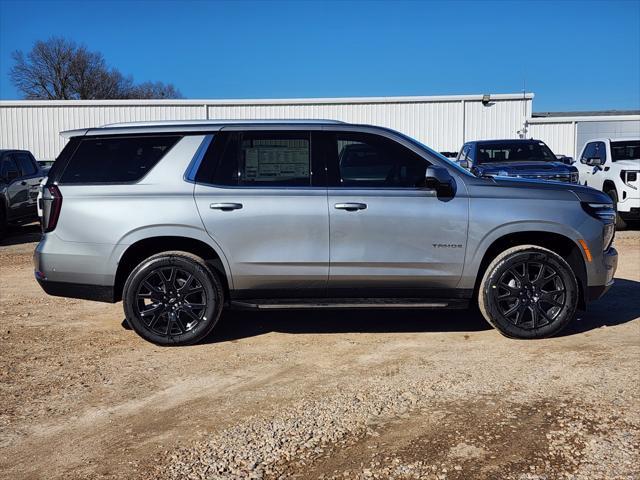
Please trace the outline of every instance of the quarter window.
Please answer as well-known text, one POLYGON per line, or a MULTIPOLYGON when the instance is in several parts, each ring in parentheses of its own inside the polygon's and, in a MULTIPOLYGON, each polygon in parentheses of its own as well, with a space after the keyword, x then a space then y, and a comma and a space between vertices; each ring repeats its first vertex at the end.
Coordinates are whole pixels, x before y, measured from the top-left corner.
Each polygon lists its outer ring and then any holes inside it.
POLYGON ((181 136, 145 136, 141 137, 115 137, 89 138, 81 140, 78 146, 63 172, 61 178, 61 183, 126 183, 138 181, 150 171, 160 160, 179 140, 181 136))
POLYGON ((417 188, 423 184, 428 163, 425 159, 403 146, 394 141, 377 135, 356 133, 337 133, 333 144, 338 166, 334 181, 338 186, 351 187, 417 188))

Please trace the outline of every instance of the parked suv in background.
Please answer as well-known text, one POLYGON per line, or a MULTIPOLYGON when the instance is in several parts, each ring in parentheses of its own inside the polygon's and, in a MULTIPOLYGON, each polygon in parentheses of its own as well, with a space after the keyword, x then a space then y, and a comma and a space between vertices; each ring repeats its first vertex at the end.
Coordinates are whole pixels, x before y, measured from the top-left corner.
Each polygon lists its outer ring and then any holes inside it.
POLYGON ((0 150, 0 239, 9 224, 16 224, 29 223, 38 219, 37 206, 37 197, 39 189, 39 183, 44 178, 37 163, 30 151, 20 150, 0 150))
POLYGON ((602 138, 588 141, 584 146, 580 155, 578 165, 581 183, 605 192, 612 200, 617 212, 616 227, 625 229, 627 221, 640 219, 640 182, 638 178, 640 174, 640 138, 624 138, 618 139, 602 138))
POLYGON ((194 343, 213 330, 224 307, 267 309, 348 308, 465 308, 476 298, 485 319, 509 337, 536 338, 555 334, 573 318, 577 308, 602 295, 613 284, 618 252, 612 247, 614 212, 608 196, 588 187, 518 179, 478 178, 411 138, 386 128, 322 121, 198 122, 125 124, 67 132, 70 139, 50 171, 43 195, 44 235, 35 252, 35 277, 49 294, 113 302, 123 300, 127 322, 145 339, 162 345, 194 343))
POLYGON ((490 176, 513 177, 557 181, 572 183, 578 183, 579 174, 577 168, 563 160, 558 159, 545 143, 539 140, 527 139, 513 139, 511 140, 496 140, 474 141, 465 143, 458 154, 457 161, 459 165, 470 170, 476 176, 490 176))

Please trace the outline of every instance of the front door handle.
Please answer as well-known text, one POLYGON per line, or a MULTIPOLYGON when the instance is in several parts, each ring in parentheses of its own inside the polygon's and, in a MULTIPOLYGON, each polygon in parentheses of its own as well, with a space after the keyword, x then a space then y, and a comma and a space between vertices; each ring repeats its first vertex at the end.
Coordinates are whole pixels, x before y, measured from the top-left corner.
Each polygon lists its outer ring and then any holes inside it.
POLYGON ((211 204, 210 205, 210 209, 215 209, 225 211, 230 211, 240 209, 244 206, 240 203, 213 203, 211 204))
POLYGON ((363 203, 338 203, 333 206, 337 209, 339 209, 348 211, 352 211, 363 210, 367 208, 367 205, 363 203))

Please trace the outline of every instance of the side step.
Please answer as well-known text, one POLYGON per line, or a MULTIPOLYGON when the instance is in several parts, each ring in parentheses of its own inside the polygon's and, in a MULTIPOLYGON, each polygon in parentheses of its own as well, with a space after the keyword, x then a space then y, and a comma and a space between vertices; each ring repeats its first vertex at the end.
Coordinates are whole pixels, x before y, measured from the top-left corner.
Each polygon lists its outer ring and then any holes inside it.
POLYGON ((273 310, 282 309, 445 309, 449 308, 456 309, 467 308, 469 301, 459 299, 422 299, 374 298, 347 298, 325 299, 317 298, 303 299, 298 298, 294 299, 258 299, 234 300, 230 302, 231 307, 242 309, 273 310))

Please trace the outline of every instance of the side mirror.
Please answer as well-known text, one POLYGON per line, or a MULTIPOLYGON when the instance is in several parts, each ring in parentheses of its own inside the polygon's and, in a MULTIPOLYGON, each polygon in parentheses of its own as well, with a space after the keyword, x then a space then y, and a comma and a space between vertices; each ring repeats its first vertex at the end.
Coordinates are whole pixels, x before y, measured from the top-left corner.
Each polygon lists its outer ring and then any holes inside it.
POLYGON ((576 163, 575 159, 572 157, 565 157, 565 163, 569 165, 572 165, 576 163))
POLYGON ((469 169, 470 165, 468 160, 461 160, 457 162, 462 168, 469 169))
POLYGON ((603 162, 601 158, 597 157, 591 157, 593 158, 588 158, 586 162, 587 165, 596 167, 597 166, 602 166, 604 162, 603 162))
POLYGON ((446 168, 439 166, 433 165, 428 167, 427 167, 425 175, 425 187, 428 188, 435 189, 438 195, 453 196, 455 188, 455 182, 452 176, 446 168))

